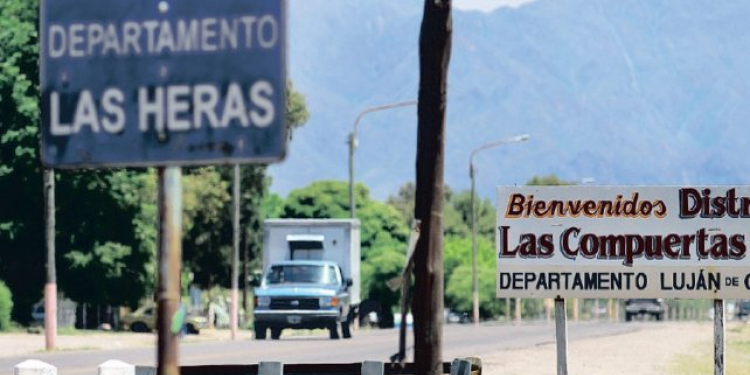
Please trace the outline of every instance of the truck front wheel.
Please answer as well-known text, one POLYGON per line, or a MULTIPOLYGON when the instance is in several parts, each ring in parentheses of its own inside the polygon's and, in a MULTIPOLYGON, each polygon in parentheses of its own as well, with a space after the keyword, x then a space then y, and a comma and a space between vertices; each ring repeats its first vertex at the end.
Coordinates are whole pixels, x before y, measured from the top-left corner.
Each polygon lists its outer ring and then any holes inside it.
POLYGON ((271 330, 271 339, 274 340, 279 340, 282 332, 282 328, 278 328, 272 327, 271 330))
POLYGON ((255 339, 258 340, 263 340, 266 338, 266 334, 267 328, 264 324, 256 323, 254 329, 255 335, 255 339))

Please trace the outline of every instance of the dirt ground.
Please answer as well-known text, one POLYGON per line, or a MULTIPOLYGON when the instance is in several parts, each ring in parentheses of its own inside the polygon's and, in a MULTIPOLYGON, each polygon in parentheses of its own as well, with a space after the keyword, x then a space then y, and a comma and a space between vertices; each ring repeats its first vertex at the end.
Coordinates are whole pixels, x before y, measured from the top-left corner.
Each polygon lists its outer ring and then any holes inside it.
MULTIPOLYGON (((688 353, 698 345, 707 345, 712 351, 713 335, 713 323, 662 323, 654 328, 615 336, 593 338, 570 342, 568 353, 568 373, 572 375, 582 374, 637 375, 669 374, 672 361, 679 355, 688 353)), ((556 374, 556 347, 553 343, 532 348, 504 351, 482 358, 484 375, 509 375, 513 374, 538 375, 556 374)))
MULTIPOLYGON (((670 373, 670 365, 678 355, 688 353, 699 345, 712 346, 713 323, 664 323, 634 332, 615 336, 591 338, 569 342, 569 374, 637 374, 642 375, 670 373)), ((482 358, 484 375, 503 375, 518 374, 529 375, 556 374, 556 348, 554 344, 546 344, 537 347, 502 351, 482 358)), ((83 332, 70 335, 62 335, 58 337, 57 346, 61 351, 143 347, 154 345, 154 336, 150 334, 91 332, 83 332)), ((44 334, 0 334, 0 357, 20 356, 40 352, 44 345, 44 334)), ((190 335, 183 339, 183 344, 228 339, 229 331, 222 331, 203 330, 200 335, 190 335)), ((250 339, 252 334, 248 331, 241 331, 241 337, 250 339)))
MULTIPOLYGON (((132 333, 85 331, 80 331, 73 334, 64 334, 57 336, 56 351, 64 351, 131 348, 136 347, 149 347, 155 345, 155 335, 150 333, 132 333)), ((45 334, 9 333, 0 335, 0 357, 13 357, 42 352, 45 345, 45 334)), ((229 339, 230 335, 229 330, 202 330, 200 335, 187 335, 182 339, 181 344, 216 341, 229 339)), ((239 331, 239 338, 251 339, 252 335, 250 331, 239 331)))

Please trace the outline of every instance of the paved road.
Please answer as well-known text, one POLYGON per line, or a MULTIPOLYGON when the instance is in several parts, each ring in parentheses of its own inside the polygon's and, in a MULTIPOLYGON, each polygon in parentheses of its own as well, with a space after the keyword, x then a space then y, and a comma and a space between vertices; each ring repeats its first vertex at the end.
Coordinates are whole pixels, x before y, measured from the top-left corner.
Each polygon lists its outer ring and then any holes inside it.
MULTIPOLYGON (((397 330, 356 331, 352 340, 331 340, 324 336, 284 336, 278 341, 253 341, 249 340, 186 344, 180 347, 180 364, 185 365, 228 364, 250 364, 262 361, 281 361, 287 363, 334 363, 359 362, 365 360, 386 360, 397 351, 398 339, 397 330)), ((554 325, 542 323, 517 325, 482 325, 478 327, 471 325, 446 325, 444 332, 444 359, 449 360, 453 358, 467 356, 481 356, 509 349, 530 347, 554 342, 554 325)), ((38 353, 22 357, 0 358, 0 373, 8 373, 15 364, 32 357, 57 366, 59 375, 94 375, 98 365, 109 359, 118 359, 132 364, 153 366, 155 362, 155 348, 132 348, 130 349, 79 351, 48 353, 38 353)), ((575 340, 591 337, 615 335, 647 328, 654 323, 633 323, 627 324, 602 322, 569 324, 569 340, 575 340)), ((407 336, 411 339, 411 331, 407 336)))

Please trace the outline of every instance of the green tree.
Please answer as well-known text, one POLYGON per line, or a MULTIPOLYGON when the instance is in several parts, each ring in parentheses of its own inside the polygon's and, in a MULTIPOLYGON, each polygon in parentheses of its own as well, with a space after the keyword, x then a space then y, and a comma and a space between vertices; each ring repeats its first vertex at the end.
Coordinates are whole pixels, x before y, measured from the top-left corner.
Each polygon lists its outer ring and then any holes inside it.
POLYGON ((37 1, 5 0, 0 2, 0 189, 4 201, 0 206, 0 276, 14 292, 15 299, 14 319, 21 322, 29 320, 28 313, 32 305, 39 298, 44 280, 43 270, 38 266, 44 262, 43 220, 39 219, 42 212, 42 179, 36 152, 38 141, 37 131, 39 90, 35 81, 38 76, 37 53, 37 1))
POLYGON ((11 313, 13 306, 13 301, 12 294, 10 290, 5 284, 4 282, 0 280, 0 331, 7 331, 10 327, 10 321, 11 313))
MULTIPOLYGON (((445 239, 444 252, 444 258, 446 281, 446 288, 445 295, 447 307, 455 311, 470 312, 472 308, 472 271, 471 262, 472 244, 470 238, 453 236, 445 239)), ((480 314, 483 318, 490 318, 505 313, 505 301, 497 299, 495 282, 496 266, 495 250, 493 242, 484 237, 478 237, 477 250, 477 272, 479 284, 480 314)))
MULTIPOLYGON (((445 186, 444 192, 445 200, 443 216, 444 236, 470 236, 471 231, 470 220, 469 202, 470 196, 468 192, 461 192, 456 195, 449 186, 445 186)), ((401 186, 397 194, 388 198, 387 203, 396 209, 400 214, 405 222, 410 222, 414 212, 415 196, 415 187, 414 183, 410 182, 401 186)), ((491 223, 488 231, 491 235, 494 230, 494 210, 488 201, 483 201, 479 203, 481 208, 479 212, 483 215, 488 211, 491 216, 487 218, 479 216, 480 228, 480 233, 485 231, 481 225, 484 223, 491 223)))
MULTIPOLYGON (((156 208, 151 209, 152 216, 143 215, 140 211, 148 198, 155 198, 146 192, 156 184, 147 179, 148 175, 132 171, 120 170, 116 171, 59 172, 56 189, 57 199, 56 221, 59 285, 66 295, 79 302, 107 305, 134 305, 153 287, 156 208)), ((39 263, 36 272, 44 272, 43 263, 39 263)), ((38 251, 44 255, 43 246, 38 251)))
MULTIPOLYGON (((349 218, 348 183, 341 181, 317 181, 304 188, 293 190, 286 199, 282 215, 283 218, 349 218)), ((362 184, 355 184, 355 203, 357 207, 358 217, 361 223, 361 239, 363 249, 368 249, 383 243, 390 244, 394 241, 398 243, 404 243, 408 237, 408 229, 407 225, 397 211, 390 206, 370 199, 368 188, 362 184)))
POLYGON ((566 181, 561 179, 554 174, 550 174, 546 176, 534 176, 528 181, 527 181, 526 185, 531 186, 556 186, 573 185, 573 182, 566 181))
MULTIPOLYGON (((368 188, 358 183, 355 187, 355 202, 357 206, 357 215, 361 223, 362 266, 361 270, 363 298, 376 300, 381 303, 383 314, 383 324, 387 326, 393 320, 392 311, 399 300, 400 292, 391 290, 386 283, 402 273, 405 262, 405 248, 409 233, 407 225, 398 211, 389 205, 370 199, 368 188)), ((285 201, 282 218, 349 218, 348 184, 341 181, 318 181, 304 188, 292 191, 285 201)))
MULTIPOLYGON (((496 210, 489 199, 482 199, 477 197, 475 204, 477 217, 477 233, 479 237, 483 237, 490 240, 494 237, 496 222, 496 210)), ((471 191, 465 190, 452 195, 449 202, 452 209, 457 212, 457 216, 461 221, 454 226, 465 227, 466 235, 470 235, 471 225, 471 191)), ((458 232, 459 235, 465 234, 462 232, 458 232)))

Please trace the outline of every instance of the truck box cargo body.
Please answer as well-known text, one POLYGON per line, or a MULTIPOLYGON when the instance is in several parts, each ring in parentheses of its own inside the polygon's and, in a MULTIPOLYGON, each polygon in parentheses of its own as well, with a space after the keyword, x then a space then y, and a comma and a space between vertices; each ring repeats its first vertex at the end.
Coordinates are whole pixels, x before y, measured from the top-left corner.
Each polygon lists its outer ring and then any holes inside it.
POLYGON ((263 258, 263 265, 264 269, 273 263, 290 260, 319 260, 335 262, 341 267, 344 277, 352 279, 353 284, 350 290, 351 303, 357 306, 360 302, 360 225, 359 220, 353 219, 269 219, 264 221, 263 258))
POLYGON ((331 338, 338 338, 339 326, 344 338, 351 338, 350 324, 356 317, 360 300, 360 222, 355 219, 269 219, 264 222, 263 257, 264 276, 260 287, 255 289, 255 339, 264 339, 269 328, 273 339, 278 339, 284 329, 324 328, 330 331, 331 338))

